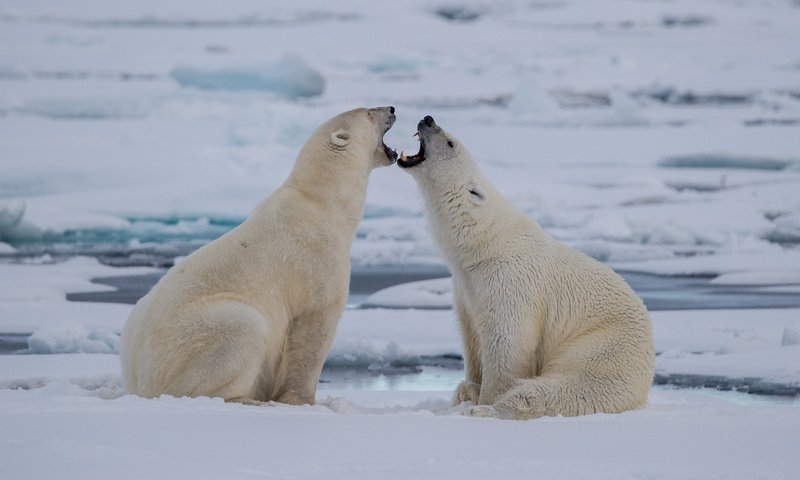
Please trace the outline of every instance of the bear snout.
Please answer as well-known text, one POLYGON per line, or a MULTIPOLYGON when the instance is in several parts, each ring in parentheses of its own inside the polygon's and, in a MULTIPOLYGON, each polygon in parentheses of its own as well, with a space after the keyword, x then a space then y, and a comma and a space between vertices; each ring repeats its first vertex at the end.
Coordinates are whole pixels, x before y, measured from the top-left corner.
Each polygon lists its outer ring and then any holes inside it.
POLYGON ((383 107, 377 107, 369 110, 376 112, 383 119, 382 123, 385 129, 384 133, 390 129, 394 124, 396 120, 395 107, 391 106, 387 106, 383 107))
POLYGON ((442 130, 436 123, 433 117, 427 114, 417 125, 417 134, 425 134, 436 133, 442 130))

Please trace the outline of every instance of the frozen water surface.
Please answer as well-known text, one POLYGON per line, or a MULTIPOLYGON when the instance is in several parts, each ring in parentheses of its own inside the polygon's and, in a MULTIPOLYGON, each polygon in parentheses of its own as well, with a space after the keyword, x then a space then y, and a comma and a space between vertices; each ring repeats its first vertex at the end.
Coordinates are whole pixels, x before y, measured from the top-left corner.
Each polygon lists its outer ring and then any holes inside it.
POLYGON ((6 0, 0 2, 0 351, 29 351, 26 355, 0 355, 0 477, 16 478, 186 477, 205 478, 506 478, 536 475, 546 478, 790 479, 796 477, 797 390, 800 380, 797 299, 800 295, 800 7, 791 0, 673 0, 377 2, 303 0, 284 5, 247 0, 217 3, 168 0, 130 2, 6 0), (626 273, 653 310, 659 381, 704 389, 653 388, 647 408, 623 414, 504 423, 463 418, 447 401, 460 376, 458 332, 448 305, 447 283, 407 284, 447 275, 427 230, 422 202, 411 177, 395 167, 375 171, 351 255, 354 271, 369 272, 370 288, 354 291, 353 307, 344 313, 315 407, 246 407, 209 399, 140 399, 122 394, 115 345, 130 304, 66 301, 80 292, 123 301, 180 257, 231 229, 286 178, 298 149, 320 122, 351 107, 395 105, 399 121, 386 137, 389 146, 415 153, 414 125, 428 113, 466 145, 498 188, 553 236, 626 273), (115 287, 89 280, 116 276, 115 287))

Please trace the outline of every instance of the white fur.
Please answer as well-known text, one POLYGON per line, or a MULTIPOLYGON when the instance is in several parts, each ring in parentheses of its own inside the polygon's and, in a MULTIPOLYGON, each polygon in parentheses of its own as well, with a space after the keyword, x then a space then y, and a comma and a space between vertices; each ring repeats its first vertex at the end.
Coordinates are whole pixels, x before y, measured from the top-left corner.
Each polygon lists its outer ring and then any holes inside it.
POLYGON ((649 317, 644 305, 622 278, 599 262, 556 241, 520 210, 511 205, 481 174, 471 156, 458 141, 435 125, 425 125, 420 121, 419 132, 427 153, 425 161, 406 170, 414 176, 426 201, 432 232, 453 273, 455 307, 463 339, 466 378, 455 392, 454 403, 468 401, 478 404, 466 411, 468 415, 523 419, 558 415, 571 416, 601 412, 614 413, 641 407, 646 401, 654 370, 654 350, 649 317))
POLYGON ((135 306, 123 330, 120 355, 126 391, 149 398, 161 395, 222 397, 228 401, 251 402, 277 401, 295 404, 313 404, 320 372, 346 301, 349 284, 349 252, 354 233, 363 213, 368 175, 374 167, 391 163, 383 149, 382 135, 395 121, 389 107, 374 109, 359 109, 341 114, 322 125, 303 146, 288 180, 256 208, 251 216, 231 232, 197 250, 173 268, 135 306))

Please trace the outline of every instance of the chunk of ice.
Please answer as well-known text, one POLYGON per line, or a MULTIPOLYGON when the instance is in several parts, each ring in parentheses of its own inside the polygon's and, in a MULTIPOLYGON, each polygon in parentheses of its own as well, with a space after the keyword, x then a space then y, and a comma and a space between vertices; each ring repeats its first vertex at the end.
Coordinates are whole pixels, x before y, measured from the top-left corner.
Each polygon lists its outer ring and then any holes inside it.
POLYGON ((38 354, 79 353, 98 353, 109 354, 118 352, 119 342, 119 336, 111 331, 103 330, 89 330, 80 323, 71 321, 50 324, 39 328, 28 338, 28 352, 38 354))
POLYGON ((516 115, 537 115, 549 117, 559 117, 561 114, 561 109, 556 100, 550 95, 548 91, 537 82, 533 80, 526 80, 519 85, 509 102, 509 110, 516 115))
POLYGON ((800 345, 800 328, 796 327, 785 327, 782 336, 781 342, 781 346, 800 345))
POLYGON ((176 67, 171 71, 171 75, 181 86, 209 90, 232 91, 269 91, 292 98, 310 97, 322 94, 325 86, 325 79, 321 74, 296 55, 288 54, 275 63, 254 67, 232 67, 212 68, 176 67))
POLYGON ((2 236, 3 231, 19 224, 25 212, 26 205, 24 201, 25 200, 16 199, 12 200, 4 200, 0 201, 0 239, 2 236))

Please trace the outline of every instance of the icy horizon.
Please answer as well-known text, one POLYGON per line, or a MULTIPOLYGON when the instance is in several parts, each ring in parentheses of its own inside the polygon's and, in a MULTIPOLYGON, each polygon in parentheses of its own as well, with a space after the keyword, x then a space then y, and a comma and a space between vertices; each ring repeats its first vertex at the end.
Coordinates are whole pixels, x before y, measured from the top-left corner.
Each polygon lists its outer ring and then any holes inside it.
MULTIPOLYGON (((676 1, 663 4, 606 1, 585 5, 578 2, 467 2, 432 5, 422 1, 393 5, 352 0, 333 9, 323 2, 300 2, 275 10, 251 1, 184 8, 179 0, 112 7, 91 0, 67 9, 48 2, 5 1, 0 7, 0 83, 5 93, 0 98, 0 152, 4 179, 0 184, 0 256, 9 259, 80 254, 121 258, 140 252, 138 263, 167 263, 234 227, 286 177, 300 146, 317 125, 334 114, 358 106, 395 105, 399 121, 386 137, 391 146, 414 153, 414 124, 428 113, 470 149, 486 174, 510 200, 557 238, 617 268, 676 275, 778 272, 777 277, 800 271, 800 134, 800 59, 793 48, 800 9, 791 2, 676 1), (414 36, 387 33, 386 18, 416 25, 414 36), (306 40, 336 38, 337 42, 306 40)), ((410 177, 392 166, 372 173, 365 215, 351 252, 354 266, 442 265, 428 234, 421 201, 410 177)))
MULTIPOLYGON (((800 425, 800 310, 793 308, 660 310, 652 313, 658 356, 656 382, 680 387, 654 386, 644 409, 618 414, 512 422, 465 418, 448 402, 461 371, 429 366, 427 356, 457 363, 460 346, 446 279, 400 285, 374 293, 366 308, 345 311, 314 406, 247 407, 207 398, 141 398, 124 394, 116 352, 129 305, 66 301, 67 293, 107 291, 92 278, 153 273, 231 229, 285 179, 304 140, 327 118, 354 107, 394 105, 398 118, 385 143, 407 153, 416 152, 415 125, 426 114, 462 141, 500 192, 553 236, 620 271, 701 279, 714 288, 788 296, 800 294, 800 5, 799 0, 462 0, 389 2, 301 0, 297 2, 149 0, 135 2, 0 0, 0 342, 23 343, 27 354, 0 354, 0 474, 4 478, 193 478, 473 479, 531 477, 578 479, 791 479, 800 471, 795 445, 800 425), (328 373, 349 368, 359 370, 360 380, 341 380, 328 373)), ((410 176, 393 166, 372 173, 365 211, 350 254, 354 269, 445 269, 428 233, 421 199, 410 176)), ((690 289, 668 292, 679 301, 690 289)))

